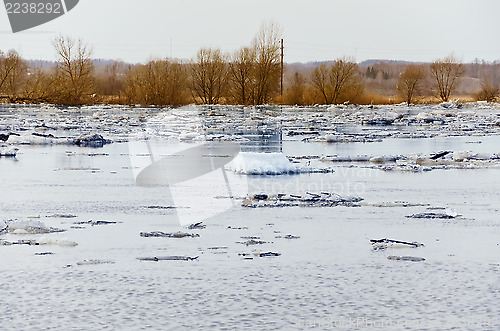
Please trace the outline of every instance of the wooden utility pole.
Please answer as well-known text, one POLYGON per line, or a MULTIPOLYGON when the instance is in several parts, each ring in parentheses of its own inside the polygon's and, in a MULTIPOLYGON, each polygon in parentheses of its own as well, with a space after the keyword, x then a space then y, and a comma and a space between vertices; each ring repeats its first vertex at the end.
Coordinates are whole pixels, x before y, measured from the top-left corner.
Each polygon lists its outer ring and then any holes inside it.
POLYGON ((284 66, 284 46, 283 39, 281 39, 281 73, 280 90, 281 96, 283 96, 283 84, 284 66))

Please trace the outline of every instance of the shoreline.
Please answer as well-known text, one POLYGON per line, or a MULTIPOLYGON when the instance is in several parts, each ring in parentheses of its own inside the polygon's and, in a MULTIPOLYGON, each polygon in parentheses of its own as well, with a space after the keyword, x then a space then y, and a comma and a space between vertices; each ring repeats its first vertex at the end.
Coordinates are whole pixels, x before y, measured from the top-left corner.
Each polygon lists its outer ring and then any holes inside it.
MULTIPOLYGON (((71 109, 76 108, 101 107, 120 107, 143 108, 180 108, 189 106, 210 107, 261 107, 301 107, 305 108, 312 107, 324 107, 347 106, 345 105, 362 107, 365 106, 388 106, 403 105, 408 106, 406 102, 402 101, 401 97, 395 96, 378 96, 389 102, 353 103, 347 102, 339 104, 292 104, 280 103, 258 104, 244 104, 222 103, 212 104, 192 103, 188 103, 180 105, 166 105, 162 106, 154 105, 132 105, 127 103, 113 102, 98 102, 91 104, 71 105, 73 104, 58 104, 39 102, 4 102, 0 101, 0 106, 50 106, 58 108, 67 108, 71 109)), ((500 105, 500 102, 488 102, 484 100, 477 100, 472 96, 456 96, 450 97, 450 100, 445 102, 434 96, 429 96, 418 102, 410 104, 409 107, 416 106, 430 106, 451 103, 471 104, 475 103, 482 104, 496 104, 500 105)), ((3 98, 0 95, 0 100, 3 98)))

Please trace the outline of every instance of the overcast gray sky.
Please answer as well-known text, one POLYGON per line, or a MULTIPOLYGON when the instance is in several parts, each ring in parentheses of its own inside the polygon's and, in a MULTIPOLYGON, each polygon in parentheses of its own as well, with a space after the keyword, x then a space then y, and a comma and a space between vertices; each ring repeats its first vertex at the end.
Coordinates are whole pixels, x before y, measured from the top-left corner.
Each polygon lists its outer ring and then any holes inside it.
POLYGON ((357 62, 369 59, 386 59, 420 61, 431 61, 453 53, 462 61, 471 61, 477 58, 489 61, 500 60, 500 0, 244 0, 80 0, 79 4, 64 16, 46 24, 21 33, 12 34, 5 9, 0 9, 0 49, 4 51, 11 48, 18 50, 25 58, 53 60, 55 56, 51 41, 60 34, 81 38, 93 47, 95 58, 120 59, 131 62, 144 62, 152 56, 159 57, 171 56, 186 59, 190 58, 202 47, 217 47, 229 52, 249 44, 263 21, 273 20, 281 25, 284 33, 286 62, 301 62, 329 60, 344 56, 356 57, 357 62))

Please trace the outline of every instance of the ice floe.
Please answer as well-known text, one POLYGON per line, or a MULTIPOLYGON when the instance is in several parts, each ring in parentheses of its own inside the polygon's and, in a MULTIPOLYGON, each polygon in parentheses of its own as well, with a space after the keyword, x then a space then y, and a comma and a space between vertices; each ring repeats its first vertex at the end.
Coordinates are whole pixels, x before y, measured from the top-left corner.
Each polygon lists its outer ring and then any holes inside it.
POLYGON ((116 262, 108 260, 90 259, 86 259, 78 262, 77 261, 77 265, 83 266, 84 265, 92 265, 109 264, 113 264, 116 262))
POLYGON ((264 252, 259 250, 255 250, 250 253, 246 252, 243 252, 237 254, 242 257, 244 259, 253 259, 254 255, 256 257, 276 257, 281 256, 281 253, 268 251, 269 252, 264 252))
POLYGON ((195 237, 200 237, 200 235, 198 234, 194 234, 178 232, 174 233, 167 233, 159 231, 154 231, 152 232, 140 232, 140 236, 143 237, 156 237, 175 238, 195 237))
MULTIPOLYGON (((469 151, 446 151, 429 154, 420 153, 420 154, 413 153, 394 155, 345 155, 341 156, 337 155, 328 155, 319 157, 318 160, 325 163, 347 163, 349 167, 356 166, 383 170, 384 171, 405 171, 414 172, 429 171, 439 169, 472 169, 500 167, 500 153, 480 153, 469 151)), ((308 159, 303 156, 298 157, 290 155, 290 159, 297 160, 308 159)))
POLYGON ((28 221, 20 220, 9 220, 5 221, 0 221, 0 233, 23 234, 45 234, 52 233, 63 232, 66 230, 46 226, 42 222, 33 220, 26 220, 28 221))
POLYGON ((193 257, 187 256, 161 256, 157 257, 155 256, 153 257, 143 257, 137 258, 138 260, 143 261, 151 261, 155 262, 160 261, 190 261, 197 260, 198 256, 193 257))
POLYGON ((21 239, 14 241, 10 241, 2 239, 0 239, 0 246, 26 245, 31 246, 48 245, 66 247, 73 247, 77 246, 77 243, 72 241, 66 240, 60 240, 45 238, 42 238, 38 239, 21 239))
POLYGON ((16 147, 11 145, 2 144, 1 146, 0 144, 0 156, 9 157, 15 157, 18 151, 20 149, 16 147))
POLYGON ((407 218, 424 219, 453 219, 460 215, 455 212, 451 212, 447 211, 443 213, 429 212, 418 213, 406 216, 407 218))
POLYGON ((424 246, 424 244, 416 242, 409 242, 403 241, 384 238, 385 239, 374 239, 370 240, 373 250, 384 250, 390 248, 415 248, 424 246))
POLYGON ((240 174, 253 175, 271 175, 290 174, 304 172, 305 170, 290 162, 283 153, 262 153, 240 152, 233 160, 229 167, 233 171, 240 174))
POLYGON ((360 197, 343 197, 335 193, 326 192, 314 193, 307 192, 303 195, 287 194, 278 194, 274 195, 260 194, 245 198, 242 203, 242 207, 253 208, 260 208, 265 207, 269 208, 282 207, 295 207, 299 206, 304 207, 334 207, 338 206, 353 207, 357 207, 361 205, 359 203, 364 199, 360 197))
POLYGON ((306 139, 310 141, 336 142, 377 141, 386 137, 407 138, 427 138, 439 136, 474 135, 488 135, 500 133, 500 104, 475 102, 462 104, 453 102, 437 105, 416 105, 410 107, 402 104, 398 105, 364 106, 348 105, 297 107, 272 106, 260 107, 229 106, 225 105, 196 106, 192 105, 178 108, 147 108, 120 106, 95 106, 61 109, 36 106, 4 105, 6 109, 13 108, 17 116, 4 116, 0 118, 0 127, 23 135, 19 137, 11 136, 12 142, 35 144, 71 144, 78 135, 100 134, 110 136, 113 141, 127 141, 133 139, 149 139, 154 138, 183 141, 246 141, 247 137, 243 133, 258 129, 281 131, 292 139, 306 139), (355 132, 338 128, 357 125, 365 127, 362 131, 355 132), (60 134, 71 137, 57 139, 60 134))

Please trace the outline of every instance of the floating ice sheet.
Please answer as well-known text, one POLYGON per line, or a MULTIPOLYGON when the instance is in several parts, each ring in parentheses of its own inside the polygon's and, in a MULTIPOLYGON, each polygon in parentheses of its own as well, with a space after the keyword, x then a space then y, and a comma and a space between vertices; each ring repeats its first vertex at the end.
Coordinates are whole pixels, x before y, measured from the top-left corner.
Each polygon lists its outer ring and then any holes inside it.
POLYGON ((304 170, 295 164, 291 163, 283 153, 259 153, 241 152, 235 157, 230 166, 233 171, 240 174, 255 175, 278 175, 304 172, 304 170))

